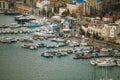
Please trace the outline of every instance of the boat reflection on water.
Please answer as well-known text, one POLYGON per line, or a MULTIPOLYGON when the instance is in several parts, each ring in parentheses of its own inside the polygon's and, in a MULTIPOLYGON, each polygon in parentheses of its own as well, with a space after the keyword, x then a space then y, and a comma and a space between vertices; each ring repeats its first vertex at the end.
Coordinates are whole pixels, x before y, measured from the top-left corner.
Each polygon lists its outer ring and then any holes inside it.
POLYGON ((108 79, 103 78, 99 80, 114 80, 112 78, 108 78, 108 79))

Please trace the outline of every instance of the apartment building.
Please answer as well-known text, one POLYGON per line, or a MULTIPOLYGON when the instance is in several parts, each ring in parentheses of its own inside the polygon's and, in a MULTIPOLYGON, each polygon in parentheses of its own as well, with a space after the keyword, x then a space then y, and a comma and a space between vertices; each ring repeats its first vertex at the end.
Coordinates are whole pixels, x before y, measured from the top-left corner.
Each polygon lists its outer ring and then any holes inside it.
POLYGON ((115 15, 119 16, 120 14, 120 0, 102 0, 102 9, 106 14, 107 15, 115 15))
POLYGON ((9 8, 9 4, 8 0, 0 0, 0 8, 1 10, 5 10, 9 8))

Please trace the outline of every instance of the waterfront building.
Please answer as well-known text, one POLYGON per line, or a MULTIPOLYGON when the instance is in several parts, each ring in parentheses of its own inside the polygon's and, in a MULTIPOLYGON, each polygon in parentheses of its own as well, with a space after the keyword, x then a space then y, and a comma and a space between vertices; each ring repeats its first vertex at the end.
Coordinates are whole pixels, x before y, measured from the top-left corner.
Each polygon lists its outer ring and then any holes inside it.
POLYGON ((34 13, 35 5, 36 4, 35 1, 37 0, 21 0, 23 1, 19 0, 16 0, 15 4, 15 8, 22 13, 29 13, 33 14, 34 13))
POLYGON ((9 4, 8 0, 0 0, 0 10, 4 10, 9 9, 9 4))
POLYGON ((101 37, 102 37, 107 40, 108 40, 109 34, 110 36, 110 26, 109 28, 108 24, 104 24, 101 30, 101 37))
POLYGON ((67 9, 69 9, 70 13, 75 12, 76 12, 77 5, 75 4, 78 2, 75 1, 71 1, 73 2, 67 3, 67 9))
POLYGON ((34 7, 35 5, 35 0, 24 0, 24 4, 28 5, 29 6, 34 7))
POLYGON ((37 7, 36 11, 33 12, 36 12, 37 15, 40 15, 40 13, 44 8, 46 12, 47 10, 48 12, 48 5, 50 5, 50 1, 48 0, 36 0, 36 7, 37 7))
POLYGON ((119 16, 120 14, 120 7, 119 9, 120 5, 120 0, 102 0, 102 11, 103 11, 105 15, 114 15, 119 16))
POLYGON ((83 16, 84 14, 84 12, 85 8, 84 10, 85 4, 84 6, 85 2, 84 0, 77 0, 67 3, 67 10, 68 8, 71 14, 74 13, 78 16, 77 17, 83 16))
POLYGON ((102 29, 102 36, 107 40, 115 42, 118 41, 120 44, 120 40, 119 36, 120 30, 119 32, 120 28, 120 25, 114 23, 110 23, 108 24, 104 24, 103 28, 102 29))
POLYGON ((94 16, 98 14, 100 14, 101 10, 101 2, 102 4, 101 0, 87 0, 85 4, 85 15, 89 15, 94 16))
POLYGON ((50 3, 50 1, 48 0, 43 1, 45 0, 37 0, 36 3, 36 7, 42 9, 44 9, 42 8, 46 5, 49 5, 50 3))
POLYGON ((101 10, 101 1, 99 0, 74 0, 74 1, 67 3, 67 9, 69 9, 72 14, 72 12, 76 13, 77 17, 84 16, 95 16, 97 13, 98 15, 101 10))
POLYGON ((62 15, 63 12, 66 11, 66 8, 59 8, 59 15, 62 15))
POLYGON ((113 23, 109 24, 108 25, 110 29, 110 33, 109 38, 110 39, 114 40, 112 39, 118 39, 118 34, 120 33, 119 29, 120 31, 120 25, 113 23))
POLYGON ((23 5, 23 2, 22 4, 20 3, 16 3, 15 6, 16 10, 20 11, 22 13, 33 13, 31 11, 31 7, 26 5, 23 5))
POLYGON ((104 38, 106 40, 116 41, 120 40, 119 36, 120 32, 119 29, 120 31, 120 25, 115 23, 106 23, 108 24, 102 23, 85 23, 87 24, 83 24, 82 27, 82 28, 85 32, 86 35, 88 31, 91 35, 92 37, 94 33, 95 34, 96 34, 102 38, 104 38))

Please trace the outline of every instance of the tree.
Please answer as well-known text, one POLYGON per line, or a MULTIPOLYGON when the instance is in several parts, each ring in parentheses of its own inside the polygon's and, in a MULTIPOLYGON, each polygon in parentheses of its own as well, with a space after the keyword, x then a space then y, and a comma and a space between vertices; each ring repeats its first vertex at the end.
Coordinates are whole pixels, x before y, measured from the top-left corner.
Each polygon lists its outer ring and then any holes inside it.
POLYGON ((80 29, 80 33, 81 35, 85 35, 85 31, 81 28, 80 29))
POLYGON ((45 16, 46 15, 46 11, 44 7, 42 10, 42 15, 45 16))
POLYGON ((59 13, 59 7, 57 6, 54 7, 54 12, 57 13, 59 13))
POLYGON ((87 31, 87 36, 90 37, 90 33, 91 32, 87 31))
POLYGON ((68 8, 66 12, 67 16, 71 15, 70 14, 70 12, 68 8))
POLYGON ((63 13, 62 11, 62 16, 65 17, 67 16, 67 12, 65 10, 63 13))
POLYGON ((47 15, 49 17, 51 17, 53 15, 52 10, 51 8, 48 8, 47 15))

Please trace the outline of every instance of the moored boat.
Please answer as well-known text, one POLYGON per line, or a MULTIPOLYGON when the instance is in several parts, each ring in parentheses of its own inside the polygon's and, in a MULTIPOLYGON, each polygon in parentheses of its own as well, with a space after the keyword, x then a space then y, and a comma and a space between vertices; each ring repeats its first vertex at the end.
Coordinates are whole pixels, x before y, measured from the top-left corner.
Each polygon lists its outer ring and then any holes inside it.
POLYGON ((93 65, 97 65, 97 64, 102 62, 106 60, 103 58, 100 59, 90 60, 90 64, 93 65))
POLYGON ((50 57, 52 58, 53 56, 54 55, 48 52, 45 52, 40 55, 47 58, 51 58, 50 57))
POLYGON ((120 66, 120 59, 116 59, 117 66, 120 66))
POLYGON ((79 43, 75 41, 72 41, 68 43, 70 47, 79 47, 81 45, 79 43))
POLYGON ((103 52, 108 52, 108 49, 107 48, 103 48, 99 50, 103 52))
POLYGON ((60 42, 65 42, 67 40, 60 38, 52 38, 51 41, 60 42))
POLYGON ((105 61, 101 62, 102 63, 97 63, 97 66, 102 66, 100 67, 105 66, 115 66, 116 64, 114 59, 110 58, 106 58, 105 61))
POLYGON ((15 10, 7 10, 9 11, 5 11, 4 14, 5 15, 20 15, 20 12, 15 10))

